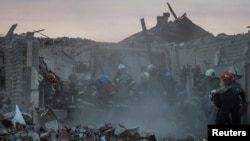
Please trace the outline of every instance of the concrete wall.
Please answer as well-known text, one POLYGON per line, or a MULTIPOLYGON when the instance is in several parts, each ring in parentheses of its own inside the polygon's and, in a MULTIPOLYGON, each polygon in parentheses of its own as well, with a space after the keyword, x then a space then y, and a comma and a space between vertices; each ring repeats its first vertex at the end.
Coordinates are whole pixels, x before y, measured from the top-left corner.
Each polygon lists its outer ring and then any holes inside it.
MULTIPOLYGON (((10 96, 11 104, 11 109, 14 110, 16 105, 18 105, 21 110, 25 112, 28 112, 29 107, 31 107, 31 102, 30 100, 31 96, 31 92, 34 92, 38 87, 38 80, 36 76, 38 76, 37 72, 38 66, 38 52, 39 48, 38 43, 35 43, 35 40, 19 39, 20 40, 15 40, 8 45, 5 46, 0 48, 4 53, 4 61, 5 83, 5 89, 10 96)), ((37 90, 37 94, 38 96, 38 92, 37 90)))

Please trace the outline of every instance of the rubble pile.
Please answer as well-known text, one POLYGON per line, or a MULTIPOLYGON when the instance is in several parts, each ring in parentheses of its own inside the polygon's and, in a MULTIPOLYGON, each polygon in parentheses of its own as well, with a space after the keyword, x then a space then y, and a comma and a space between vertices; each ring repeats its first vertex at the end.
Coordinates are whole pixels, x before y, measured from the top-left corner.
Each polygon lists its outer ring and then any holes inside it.
POLYGON ((173 137, 163 138, 158 138, 153 134, 146 132, 140 131, 139 127, 133 128, 126 128, 124 125, 107 123, 103 125, 98 128, 92 128, 87 126, 79 125, 75 125, 67 124, 69 125, 55 124, 47 124, 54 120, 54 116, 53 112, 49 107, 41 112, 39 116, 39 124, 34 124, 31 122, 33 118, 29 115, 25 113, 22 113, 22 116, 19 115, 18 106, 16 112, 12 112, 0 115, 0 141, 4 140, 9 141, 7 140, 30 141, 64 141, 205 141, 205 139, 197 139, 192 136, 188 136, 184 139, 174 139, 173 137), (23 118, 24 122, 20 123, 23 118))

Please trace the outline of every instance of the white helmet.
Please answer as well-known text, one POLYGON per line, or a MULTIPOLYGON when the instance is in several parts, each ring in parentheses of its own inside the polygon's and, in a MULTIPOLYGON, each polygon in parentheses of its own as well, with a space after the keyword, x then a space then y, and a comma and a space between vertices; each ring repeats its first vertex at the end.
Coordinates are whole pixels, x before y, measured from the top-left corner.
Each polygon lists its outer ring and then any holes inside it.
POLYGON ((205 75, 209 77, 214 77, 215 75, 215 70, 213 69, 210 69, 206 70, 206 71, 205 75))
POLYGON ((118 70, 125 69, 126 68, 124 64, 119 64, 117 68, 118 70))
POLYGON ((156 67, 152 64, 151 64, 147 66, 147 70, 152 70, 156 67))

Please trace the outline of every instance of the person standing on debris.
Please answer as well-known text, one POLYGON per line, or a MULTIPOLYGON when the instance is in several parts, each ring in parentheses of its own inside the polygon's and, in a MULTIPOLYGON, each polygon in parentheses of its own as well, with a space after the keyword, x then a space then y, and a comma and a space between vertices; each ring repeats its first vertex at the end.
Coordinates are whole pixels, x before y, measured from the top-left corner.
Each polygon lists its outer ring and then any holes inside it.
POLYGON ((65 91, 66 93, 67 107, 69 119, 73 119, 75 117, 76 111, 79 109, 77 109, 80 105, 82 100, 82 96, 84 93, 84 91, 80 89, 82 88, 79 84, 76 74, 70 74, 68 78, 69 83, 68 83, 65 91))
POLYGON ((213 100, 215 104, 219 109, 216 118, 216 123, 217 125, 232 124, 237 125, 241 124, 241 112, 240 114, 241 107, 241 103, 242 105, 246 104, 246 96, 244 91, 235 80, 234 76, 228 71, 224 71, 221 76, 221 80, 223 81, 224 87, 220 87, 220 89, 217 89, 215 94, 213 94, 212 100, 213 100), (231 119, 231 123, 228 123, 228 118, 230 117, 231 119))
POLYGON ((117 93, 117 96, 119 100, 127 100, 129 98, 134 98, 135 94, 135 82, 130 74, 128 74, 126 68, 124 64, 119 64, 117 67, 117 72, 113 79, 113 85, 117 93))
POLYGON ((208 85, 209 96, 208 97, 210 100, 208 100, 209 102, 208 107, 209 105, 208 114, 209 118, 207 119, 209 120, 208 123, 211 124, 215 124, 216 115, 218 110, 218 109, 214 104, 213 100, 212 102, 211 99, 212 95, 215 93, 218 88, 220 88, 221 84, 221 81, 219 77, 217 77, 214 69, 211 68, 206 70, 205 75, 207 79, 208 85))

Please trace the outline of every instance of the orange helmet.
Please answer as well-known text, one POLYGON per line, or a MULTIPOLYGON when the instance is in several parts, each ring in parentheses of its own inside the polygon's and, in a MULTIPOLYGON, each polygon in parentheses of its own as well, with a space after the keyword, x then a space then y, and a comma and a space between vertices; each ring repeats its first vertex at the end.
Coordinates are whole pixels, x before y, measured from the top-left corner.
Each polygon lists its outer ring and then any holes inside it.
POLYGON ((228 71, 226 71, 222 73, 221 78, 223 80, 227 80, 231 82, 232 81, 234 81, 234 77, 233 74, 228 71))
POLYGON ((49 73, 48 72, 47 77, 50 82, 55 82, 56 81, 56 77, 53 73, 49 73))

